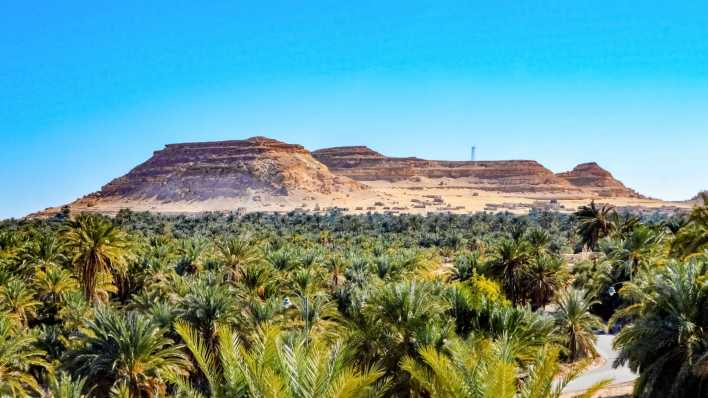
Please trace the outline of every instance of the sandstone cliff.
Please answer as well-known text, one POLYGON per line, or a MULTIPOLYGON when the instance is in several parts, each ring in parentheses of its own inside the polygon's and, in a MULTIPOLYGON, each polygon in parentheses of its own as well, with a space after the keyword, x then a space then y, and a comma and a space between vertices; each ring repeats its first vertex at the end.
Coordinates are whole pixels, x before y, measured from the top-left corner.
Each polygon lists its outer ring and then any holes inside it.
POLYGON ((274 195, 287 195, 295 191, 328 194, 339 191, 364 189, 363 185, 342 177, 333 175, 328 168, 313 158, 309 152, 299 145, 294 145, 263 137, 255 137, 244 140, 177 144, 168 145, 162 150, 156 151, 151 158, 125 175, 110 182, 101 189, 99 196, 103 198, 154 199, 162 201, 196 201, 222 197, 239 197, 251 191, 274 195))
MULTIPOLYGON (((567 172, 555 174, 534 160, 481 161, 453 161, 429 160, 412 157, 389 157, 364 146, 355 146, 320 149, 311 153, 300 145, 289 144, 263 137, 255 137, 244 140, 171 144, 154 153, 152 157, 123 176, 108 183, 98 192, 86 196, 68 205, 72 210, 114 213, 123 208, 174 213, 212 211, 268 211, 313 210, 337 207, 348 208, 356 212, 371 211, 419 212, 436 211, 476 211, 492 209, 509 209, 516 211, 550 203, 558 208, 567 209, 591 199, 604 198, 628 198, 645 204, 664 205, 658 201, 645 200, 595 163, 582 164, 567 172)), ((58 212, 59 208, 49 208, 36 215, 49 215, 58 212)))
POLYGON ((395 182, 417 177, 458 179, 481 189, 509 192, 560 192, 595 195, 608 197, 637 196, 635 192, 628 189, 620 182, 614 179, 611 174, 593 163, 579 165, 573 171, 556 174, 535 161, 527 160, 483 161, 450 161, 428 160, 412 157, 387 157, 365 146, 350 146, 320 149, 312 153, 315 158, 329 167, 333 173, 364 182, 382 180, 395 182))
POLYGON ((567 181, 573 186, 585 189, 596 193, 601 196, 606 196, 641 197, 636 192, 628 188, 621 182, 617 180, 606 170, 602 168, 595 162, 578 164, 573 170, 557 174, 557 176, 567 181))

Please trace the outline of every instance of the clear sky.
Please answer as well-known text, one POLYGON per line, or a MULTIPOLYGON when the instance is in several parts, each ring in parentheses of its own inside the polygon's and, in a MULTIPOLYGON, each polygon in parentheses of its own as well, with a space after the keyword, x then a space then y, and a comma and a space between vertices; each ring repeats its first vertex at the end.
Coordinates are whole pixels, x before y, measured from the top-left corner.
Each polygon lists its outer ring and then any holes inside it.
POLYGON ((596 161, 641 193, 668 199, 685 199, 708 187, 708 3, 704 1, 446 1, 178 1, 0 1, 0 135, 2 139, 0 218, 17 216, 70 201, 129 171, 166 143, 244 138, 261 134, 314 149, 327 146, 365 144, 388 155, 410 155, 442 159, 467 159, 471 144, 477 145, 478 159, 534 158, 555 171, 570 169, 579 162, 596 161))

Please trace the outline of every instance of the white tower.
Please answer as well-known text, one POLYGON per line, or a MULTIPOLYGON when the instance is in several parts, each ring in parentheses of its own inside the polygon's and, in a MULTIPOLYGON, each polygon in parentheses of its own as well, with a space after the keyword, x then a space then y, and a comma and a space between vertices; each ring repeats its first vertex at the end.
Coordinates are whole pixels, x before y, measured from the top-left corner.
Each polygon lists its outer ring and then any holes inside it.
POLYGON ((476 148, 473 144, 473 146, 471 146, 471 155, 470 159, 471 161, 475 161, 476 160, 475 156, 476 148))

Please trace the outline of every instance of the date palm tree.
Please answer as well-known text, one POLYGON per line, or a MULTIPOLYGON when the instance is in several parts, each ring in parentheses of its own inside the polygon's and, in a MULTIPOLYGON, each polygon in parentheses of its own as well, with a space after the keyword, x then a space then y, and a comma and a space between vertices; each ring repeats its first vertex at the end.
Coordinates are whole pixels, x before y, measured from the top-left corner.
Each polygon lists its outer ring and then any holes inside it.
POLYGON ((525 240, 503 239, 497 246, 493 257, 489 265, 489 271, 500 280, 505 293, 514 305, 520 304, 525 296, 522 285, 524 269, 530 261, 530 247, 525 240))
MULTIPOLYGON (((341 341, 328 345, 318 339, 285 339, 279 328, 267 326, 259 331, 250 348, 244 347, 234 331, 228 327, 221 325, 217 328, 218 348, 213 350, 202 338, 199 332, 184 322, 178 322, 174 327, 184 341, 207 381, 206 389, 211 398, 254 397, 282 397, 286 398, 315 397, 373 397, 381 395, 385 390, 384 385, 375 385, 384 373, 376 368, 359 371, 347 365, 345 360, 347 353, 341 341)), ((202 393, 183 376, 174 379, 179 394, 192 397, 203 397, 202 393)))
POLYGON ((569 276, 566 269, 564 260, 560 257, 548 255, 540 255, 529 262, 529 264, 524 270, 523 280, 524 290, 530 300, 532 309, 537 309, 545 306, 551 302, 556 292, 561 291, 568 280, 569 276))
POLYGON ((363 314, 354 324, 354 329, 349 337, 349 343, 360 355, 359 360, 364 364, 380 362, 387 370, 387 376, 393 378, 392 394, 400 394, 408 390, 408 381, 397 365, 405 355, 414 355, 422 344, 439 345, 452 330, 453 325, 442 316, 449 308, 448 302, 442 299, 442 287, 436 283, 412 280, 386 285, 371 292, 372 295, 363 306, 363 314))
POLYGON ((614 227, 613 221, 615 212, 614 206, 607 204, 603 204, 599 206, 593 201, 589 205, 580 207, 578 211, 573 214, 578 223, 578 234, 580 235, 582 244, 592 250, 595 249, 600 239, 610 234, 614 227))
POLYGON ((79 287, 79 284, 70 272, 58 266, 51 265, 39 270, 35 273, 34 280, 34 285, 36 288, 38 296, 43 302, 49 302, 56 303, 61 299, 62 295, 79 287))
POLYGON ((333 338, 337 336, 340 326, 338 322, 339 314, 335 303, 330 300, 324 293, 317 294, 299 294, 294 297, 292 301, 292 306, 290 310, 290 318, 289 327, 293 328, 307 335, 316 335, 322 337, 328 336, 333 338))
POLYGON ((226 278, 231 281, 236 281, 240 275, 242 268, 262 262, 265 259, 259 249, 249 241, 237 238, 230 238, 217 243, 217 247, 220 258, 226 269, 226 278))
POLYGON ((551 241, 551 236, 546 230, 539 228, 534 228, 526 232, 525 238, 529 243, 531 247, 531 251, 534 257, 538 257, 542 255, 547 253, 549 245, 551 241))
POLYGON ((127 262, 129 243, 127 235, 115 226, 111 221, 99 216, 82 214, 70 222, 63 235, 65 243, 71 255, 72 262, 75 267, 77 278, 81 283, 84 294, 91 303, 97 301, 96 290, 97 282, 102 273, 119 275, 125 270, 127 262))
MULTIPOLYGON (((526 369, 526 377, 522 380, 519 370, 511 357, 504 341, 472 340, 465 342, 454 338, 446 345, 444 353, 430 346, 422 347, 419 352, 422 363, 412 357, 405 357, 400 366, 410 374, 420 395, 437 398, 557 398, 561 396, 563 388, 579 374, 589 363, 576 364, 562 375, 558 360, 558 349, 549 345, 544 346, 526 369)), ((600 381, 579 397, 590 398, 609 381, 600 381)))
POLYGON ((75 349, 69 351, 64 359, 67 366, 76 375, 84 378, 96 387, 96 394, 105 396, 112 385, 125 384, 133 397, 160 395, 165 393, 167 375, 185 375, 191 364, 182 350, 182 346, 165 336, 165 332, 145 317, 134 312, 125 315, 108 308, 101 308, 96 313, 95 320, 87 321, 77 337, 78 345, 75 349))
POLYGON ((180 317, 191 324, 202 333, 202 335, 207 341, 214 342, 216 335, 216 328, 218 324, 235 324, 238 315, 237 310, 237 298, 235 292, 229 289, 228 285, 215 285, 207 281, 200 280, 192 285, 187 295, 178 304, 180 311, 180 317))
POLYGON ((5 285, 0 287, 0 308, 7 312, 9 316, 18 321, 21 326, 26 326, 28 321, 37 315, 37 309, 41 303, 35 297, 35 293, 27 283, 22 280, 15 278, 11 278, 5 285))
POLYGON ((620 291, 634 303, 618 312, 617 317, 629 317, 634 319, 633 323, 623 328, 616 338, 614 344, 621 352, 615 364, 628 363, 631 369, 638 372, 640 377, 635 386, 635 396, 642 398, 649 397, 692 397, 703 396, 708 389, 708 300, 708 260, 696 257, 693 261, 672 263, 645 278, 640 278, 635 282, 626 283, 620 291))
POLYGON ((674 256, 687 257, 700 254, 708 249, 708 193, 704 193, 700 194, 704 204, 694 207, 689 217, 687 224, 679 230, 674 241, 672 243, 671 251, 674 256))
POLYGON ((558 308, 554 315, 556 325, 563 340, 563 345, 567 351, 569 360, 574 361, 588 357, 596 357, 598 353, 595 345, 596 339, 593 329, 598 329, 605 328, 600 318, 590 313, 590 307, 597 303, 590 294, 583 290, 576 289, 572 287, 561 293, 557 300, 557 304, 558 308))
POLYGON ((62 372, 58 378, 52 378, 50 381, 48 391, 48 397, 53 398, 86 398, 87 396, 84 392, 86 379, 73 379, 66 373, 62 372))
POLYGON ((9 319, 6 315, 0 313, 0 396, 27 397, 42 393, 42 389, 30 370, 31 367, 52 368, 44 359, 45 353, 34 346, 35 338, 9 319))
POLYGON ((449 279, 453 280, 464 281, 468 280, 474 276, 479 268, 482 261, 480 253, 475 251, 468 254, 464 254, 457 257, 454 262, 449 279))
POLYGON ((424 328, 429 324, 438 320, 448 306, 447 303, 437 298, 442 292, 431 282, 412 281, 399 283, 392 285, 386 286, 373 297, 367 305, 365 310, 371 319, 384 324, 390 333, 391 341, 394 345, 388 348, 392 349, 399 345, 402 350, 401 354, 406 353, 408 348, 413 348, 416 333, 424 328))
POLYGON ((63 248, 62 242, 53 234, 47 233, 43 233, 38 238, 30 240, 27 245, 23 248, 22 258, 26 261, 38 267, 42 268, 48 265, 59 265, 65 262, 66 258, 63 248))
POLYGON ((634 274, 641 268, 646 267, 655 262, 659 253, 661 243, 663 239, 663 234, 643 225, 636 227, 622 238, 618 240, 611 240, 605 245, 601 245, 607 256, 615 271, 615 280, 620 281, 624 281, 631 280, 634 274))
POLYGON ((37 292, 37 297, 44 305, 44 312, 42 315, 47 319, 54 320, 60 310, 65 295, 70 293, 79 289, 79 284, 70 272, 56 265, 48 264, 42 269, 40 269, 35 273, 33 282, 37 292))

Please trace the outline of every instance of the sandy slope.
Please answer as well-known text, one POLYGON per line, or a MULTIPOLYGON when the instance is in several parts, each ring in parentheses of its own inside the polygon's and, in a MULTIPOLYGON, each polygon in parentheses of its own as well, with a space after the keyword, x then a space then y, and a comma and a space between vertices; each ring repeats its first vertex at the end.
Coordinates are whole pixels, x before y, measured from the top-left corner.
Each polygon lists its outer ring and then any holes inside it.
MULTIPOLYGON (((85 211, 107 213, 114 213, 125 207, 137 211, 148 211, 170 213, 194 213, 210 211, 239 211, 243 212, 270 211, 284 212, 293 210, 322 211, 334 207, 343 208, 352 213, 383 212, 421 214, 436 212, 466 213, 484 211, 498 212, 507 211, 517 214, 527 213, 531 208, 543 208, 571 212, 593 199, 599 202, 612 204, 619 207, 634 207, 672 211, 691 208, 689 203, 669 202, 652 199, 626 198, 596 198, 560 192, 551 194, 532 192, 504 193, 461 185, 458 179, 417 179, 403 182, 371 181, 366 184, 371 188, 363 191, 336 192, 329 194, 305 193, 292 193, 287 196, 274 196, 252 191, 240 198, 216 198, 199 201, 162 202, 155 200, 128 201, 108 198, 95 201, 79 200, 71 205, 73 212, 85 211)), ((59 209, 54 208, 42 213, 50 213, 59 209)))

